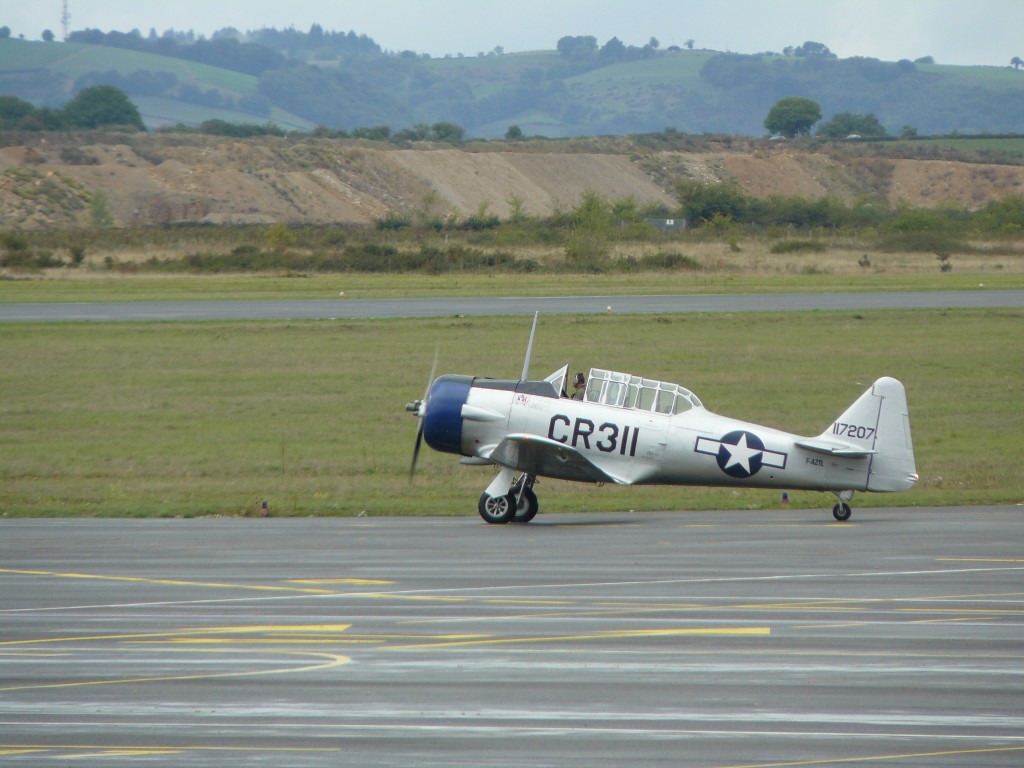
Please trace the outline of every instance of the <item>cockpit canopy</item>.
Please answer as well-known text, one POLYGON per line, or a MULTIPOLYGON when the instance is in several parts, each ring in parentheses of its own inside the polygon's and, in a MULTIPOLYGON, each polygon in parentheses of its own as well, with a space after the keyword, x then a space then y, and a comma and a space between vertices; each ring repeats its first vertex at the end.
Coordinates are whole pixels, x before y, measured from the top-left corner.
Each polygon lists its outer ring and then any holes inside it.
POLYGON ((681 386, 675 384, 648 379, 623 373, 591 368, 588 380, 584 401, 644 411, 650 411, 665 414, 678 414, 694 408, 703 408, 702 403, 693 393, 681 386))

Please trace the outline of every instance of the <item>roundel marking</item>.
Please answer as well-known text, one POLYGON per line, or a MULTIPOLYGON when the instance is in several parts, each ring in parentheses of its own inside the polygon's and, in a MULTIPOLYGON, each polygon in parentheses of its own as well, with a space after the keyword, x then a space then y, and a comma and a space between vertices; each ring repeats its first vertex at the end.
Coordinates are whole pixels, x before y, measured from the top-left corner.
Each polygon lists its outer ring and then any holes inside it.
POLYGON ((740 479, 751 477, 757 473, 762 467, 764 450, 764 444, 758 436, 750 432, 742 430, 736 430, 721 437, 717 458, 718 465, 722 471, 732 477, 740 479))

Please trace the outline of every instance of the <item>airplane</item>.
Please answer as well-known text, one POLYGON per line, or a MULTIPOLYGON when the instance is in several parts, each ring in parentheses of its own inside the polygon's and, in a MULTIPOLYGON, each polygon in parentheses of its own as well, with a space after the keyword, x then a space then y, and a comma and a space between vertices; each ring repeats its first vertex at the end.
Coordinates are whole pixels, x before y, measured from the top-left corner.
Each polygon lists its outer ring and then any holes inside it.
POLYGON ((831 491, 838 498, 832 512, 836 521, 847 522, 853 513, 849 503, 856 491, 893 492, 909 489, 918 480, 904 384, 892 377, 881 377, 817 436, 806 437, 712 413, 692 391, 676 384, 615 371, 591 368, 580 400, 567 397, 568 364, 540 381, 527 378, 538 315, 534 319, 521 377, 517 380, 446 374, 434 379, 435 361, 424 397, 405 406, 419 419, 409 478, 413 479, 422 441, 436 451, 460 455, 463 465, 493 465, 500 469, 478 500, 478 513, 488 524, 527 523, 540 511, 534 488, 537 477, 602 484, 635 485, 651 484, 831 491))

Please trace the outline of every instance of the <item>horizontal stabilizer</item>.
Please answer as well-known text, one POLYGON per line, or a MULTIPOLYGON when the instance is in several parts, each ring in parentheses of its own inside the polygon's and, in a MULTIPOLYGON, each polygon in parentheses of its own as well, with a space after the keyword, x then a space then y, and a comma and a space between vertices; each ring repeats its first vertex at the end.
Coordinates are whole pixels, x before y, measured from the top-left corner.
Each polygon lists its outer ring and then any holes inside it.
POLYGON ((619 484, 628 484, 627 480, 612 475, 603 470, 574 448, 549 438, 530 434, 510 434, 503 439, 487 457, 491 462, 526 473, 559 479, 587 482, 605 482, 619 484))
POLYGON ((803 439, 796 441, 796 445, 803 448, 817 452, 839 457, 850 458, 866 457, 877 453, 877 451, 842 443, 822 440, 803 439))

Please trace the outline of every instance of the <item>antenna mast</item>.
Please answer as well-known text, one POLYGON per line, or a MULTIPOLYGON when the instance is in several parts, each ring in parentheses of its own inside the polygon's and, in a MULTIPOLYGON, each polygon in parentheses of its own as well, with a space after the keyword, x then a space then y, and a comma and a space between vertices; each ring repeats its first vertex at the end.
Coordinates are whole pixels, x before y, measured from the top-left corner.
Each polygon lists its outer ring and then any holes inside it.
POLYGON ((68 5, 68 0, 63 0, 62 5, 62 10, 61 21, 63 32, 63 38, 66 42, 68 38, 68 27, 70 19, 70 15, 68 5))

